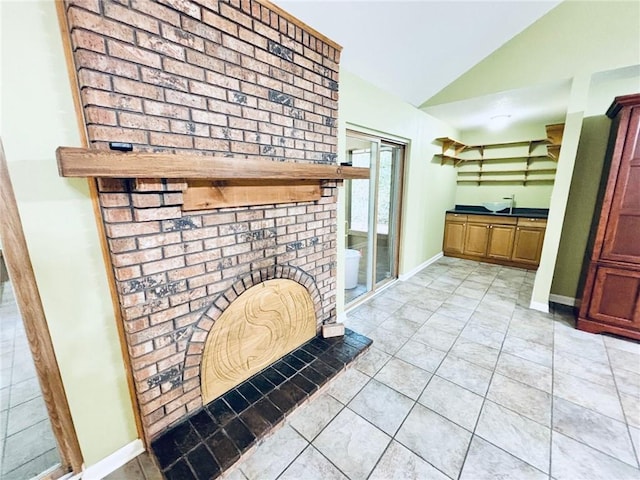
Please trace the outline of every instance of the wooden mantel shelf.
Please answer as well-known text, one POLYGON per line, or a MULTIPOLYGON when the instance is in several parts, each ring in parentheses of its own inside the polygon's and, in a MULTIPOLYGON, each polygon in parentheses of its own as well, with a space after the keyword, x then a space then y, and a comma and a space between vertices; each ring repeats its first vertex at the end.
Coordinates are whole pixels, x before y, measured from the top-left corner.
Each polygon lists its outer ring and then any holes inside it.
POLYGON ((363 168, 333 165, 286 162, 280 162, 265 158, 244 159, 176 153, 120 152, 105 150, 65 147, 59 147, 56 152, 59 174, 63 177, 149 178, 232 180, 322 180, 365 179, 369 178, 369 168, 363 168))

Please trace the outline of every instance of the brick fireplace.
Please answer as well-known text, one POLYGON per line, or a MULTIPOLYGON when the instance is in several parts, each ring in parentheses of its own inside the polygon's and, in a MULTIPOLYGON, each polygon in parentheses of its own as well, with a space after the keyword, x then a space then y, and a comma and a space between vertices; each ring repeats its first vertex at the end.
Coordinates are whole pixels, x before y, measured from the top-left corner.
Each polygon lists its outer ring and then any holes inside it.
MULTIPOLYGON (((274 162, 335 164, 337 157, 337 108, 340 47, 264 0, 66 0, 65 9, 87 135, 91 148, 107 150, 111 141, 131 143, 135 152, 168 152, 232 157, 240 170, 245 159, 270 157, 274 162)), ((210 329, 230 305, 249 288, 271 279, 288 279, 301 285, 311 298, 317 327, 336 318, 336 181, 322 181, 315 200, 205 208, 185 208, 185 200, 196 186, 191 180, 159 178, 98 178, 98 199, 114 277, 138 404, 145 434, 148 441, 203 407, 201 380, 202 355, 210 329)))

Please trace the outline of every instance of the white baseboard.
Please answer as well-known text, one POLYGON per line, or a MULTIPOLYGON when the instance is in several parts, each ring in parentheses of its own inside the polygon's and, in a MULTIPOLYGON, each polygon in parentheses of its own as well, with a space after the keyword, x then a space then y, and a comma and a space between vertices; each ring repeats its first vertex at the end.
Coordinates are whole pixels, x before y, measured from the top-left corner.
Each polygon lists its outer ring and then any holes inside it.
POLYGON ((105 458, 94 464, 89 467, 85 468, 77 478, 84 480, 100 480, 102 479, 145 451, 142 441, 140 439, 136 439, 105 458))
POLYGON ((407 280, 442 257, 443 257, 443 252, 439 252, 439 253, 435 255, 421 264, 410 271, 399 276, 399 280, 403 281, 407 280))
POLYGON ((557 303, 563 305, 574 307, 579 307, 581 303, 580 299, 577 299, 573 297, 563 296, 562 295, 550 294, 548 299, 552 302, 557 303))
POLYGON ((537 302, 531 301, 530 303, 530 307, 528 308, 539 311, 546 313, 549 313, 549 307, 548 302, 537 302))
POLYGON ((347 319, 347 314, 346 312, 342 312, 337 315, 337 322, 340 323, 344 324, 347 319))

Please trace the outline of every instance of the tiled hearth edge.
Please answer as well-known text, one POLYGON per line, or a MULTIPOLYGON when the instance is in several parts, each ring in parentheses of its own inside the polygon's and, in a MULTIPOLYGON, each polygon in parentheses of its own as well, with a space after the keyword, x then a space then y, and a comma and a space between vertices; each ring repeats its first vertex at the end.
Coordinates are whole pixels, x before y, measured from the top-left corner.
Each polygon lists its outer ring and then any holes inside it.
POLYGON ((151 443, 152 449, 167 480, 209 480, 217 477, 236 463, 242 455, 283 422, 285 418, 299 406, 313 396, 327 383, 369 348, 372 343, 370 339, 347 329, 344 337, 324 338, 318 336, 303 345, 233 389, 196 412, 191 416, 168 430, 151 443))

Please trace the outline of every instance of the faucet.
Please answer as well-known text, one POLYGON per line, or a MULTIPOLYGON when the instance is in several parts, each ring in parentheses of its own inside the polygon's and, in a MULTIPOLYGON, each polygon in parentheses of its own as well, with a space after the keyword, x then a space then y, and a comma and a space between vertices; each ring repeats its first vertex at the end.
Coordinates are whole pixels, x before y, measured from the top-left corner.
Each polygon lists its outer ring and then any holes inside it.
POLYGON ((515 194, 513 194, 509 197, 503 197, 503 199, 508 200, 510 200, 509 213, 510 216, 513 212, 514 205, 515 201, 515 194))

